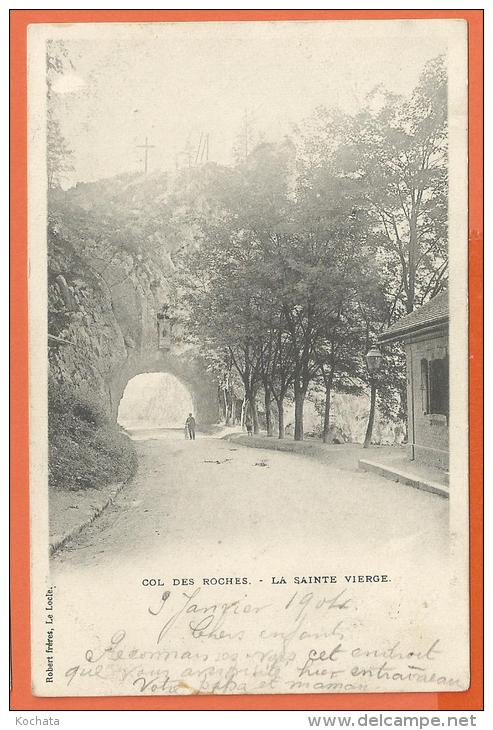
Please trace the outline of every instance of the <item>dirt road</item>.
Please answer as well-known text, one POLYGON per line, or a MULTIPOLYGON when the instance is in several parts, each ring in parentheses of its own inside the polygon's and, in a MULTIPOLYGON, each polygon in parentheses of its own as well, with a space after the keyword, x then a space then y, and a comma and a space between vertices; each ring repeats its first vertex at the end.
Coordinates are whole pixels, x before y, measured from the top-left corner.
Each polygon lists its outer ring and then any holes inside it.
POLYGON ((219 438, 198 435, 197 441, 184 440, 182 431, 162 432, 136 442, 140 466, 134 480, 124 488, 116 500, 93 524, 65 546, 53 560, 53 569, 99 567, 106 570, 128 562, 169 565, 189 554, 191 571, 196 560, 219 569, 230 563, 256 565, 263 563, 296 569, 307 562, 307 551, 312 556, 314 566, 330 565, 331 560, 346 555, 362 568, 379 559, 392 546, 393 559, 397 551, 416 565, 443 559, 447 549, 448 519, 448 501, 366 473, 355 473, 320 463, 300 455, 243 447, 219 438))

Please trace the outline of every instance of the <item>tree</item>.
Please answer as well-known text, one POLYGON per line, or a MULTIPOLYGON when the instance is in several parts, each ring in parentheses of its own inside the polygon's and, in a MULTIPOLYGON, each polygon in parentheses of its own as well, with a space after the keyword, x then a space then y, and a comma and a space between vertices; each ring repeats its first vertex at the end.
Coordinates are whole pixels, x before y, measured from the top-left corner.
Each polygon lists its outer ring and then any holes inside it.
POLYGON ((237 372, 243 385, 246 405, 251 413, 255 433, 259 428, 256 398, 260 382, 262 349, 257 326, 259 308, 262 303, 261 295, 248 280, 248 276, 254 269, 252 261, 257 253, 249 237, 228 228, 225 218, 218 220, 204 222, 204 228, 207 232, 194 249, 184 251, 178 260, 181 292, 186 329, 199 343, 206 357, 214 353, 220 360, 223 372, 227 372, 233 367, 237 372))
POLYGON ((341 151, 340 155, 348 174, 356 177, 362 185, 362 193, 373 211, 382 237, 382 255, 387 257, 387 264, 394 272, 393 298, 409 313, 439 290, 446 278, 448 267, 447 244, 447 78, 444 57, 438 57, 427 64, 409 100, 386 94, 382 105, 374 112, 370 106, 349 121, 346 146, 341 151))
POLYGON ((374 283, 374 287, 365 287, 358 292, 357 303, 361 325, 359 350, 361 354, 359 361, 359 380, 365 384, 369 390, 369 410, 367 426, 364 441, 364 447, 368 448, 371 443, 377 404, 378 400, 380 413, 388 417, 401 418, 405 417, 406 391, 406 370, 402 347, 398 344, 394 346, 381 363, 379 371, 375 373, 370 372, 367 367, 365 355, 376 342, 379 335, 385 327, 390 319, 388 298, 385 296, 390 284, 373 261, 368 263, 373 269, 372 279, 374 283))
POLYGON ((73 66, 63 42, 51 40, 47 42, 46 62, 47 96, 47 116, 46 139, 47 161, 47 177, 49 189, 60 187, 66 176, 73 169, 72 158, 72 152, 61 130, 57 109, 57 99, 53 88, 55 80, 73 66))
POLYGON ((243 112, 243 116, 240 130, 236 137, 233 147, 233 156, 236 162, 246 161, 250 153, 259 145, 263 142, 263 134, 257 128, 255 117, 249 109, 245 108, 243 112))
MULTIPOLYGON (((322 379, 325 389, 324 441, 329 440, 329 424, 331 391, 336 381, 341 387, 353 369, 354 355, 350 353, 349 344, 354 342, 354 332, 357 325, 354 316, 354 300, 359 290, 372 288, 376 283, 368 266, 368 262, 375 252, 367 213, 359 204, 359 187, 347 179, 331 158, 317 160, 302 158, 299 163, 299 175, 297 188, 298 222, 301 233, 302 245, 297 252, 297 268, 303 275, 296 285, 296 295, 302 294, 301 301, 305 301, 306 317, 299 319, 298 346, 295 350, 295 358, 302 372, 297 387, 297 372, 294 379, 295 399, 295 438, 302 438, 302 404, 311 381, 317 376, 322 379), (296 411, 301 412, 297 420, 296 411)), ((296 334, 294 323, 285 312, 293 342, 296 334)))
POLYGON ((324 399, 322 433, 322 441, 328 444, 331 440, 331 425, 330 418, 332 393, 360 394, 362 390, 361 376, 361 325, 353 296, 342 302, 336 317, 327 320, 325 336, 318 354, 320 365, 318 379, 321 383, 324 391, 324 399))
MULTIPOLYGON (((330 437, 330 407, 332 391, 356 392, 367 385, 371 402, 366 442, 370 441, 378 396, 376 380, 366 370, 364 355, 386 325, 436 292, 447 276, 446 233, 447 134, 446 125, 446 78, 442 58, 429 63, 409 100, 379 91, 369 97, 367 107, 354 117, 319 109, 305 131, 279 145, 261 144, 244 154, 233 168, 206 167, 198 213, 201 240, 199 259, 192 264, 208 282, 201 301, 194 299, 196 311, 203 309, 200 337, 232 363, 242 380, 254 419, 257 394, 262 386, 268 434, 272 433, 271 400, 277 401, 280 438, 283 434, 283 402, 291 388, 295 404, 295 440, 303 439, 303 406, 311 383, 317 380, 325 390, 324 441, 330 437)), ((382 409, 386 409, 383 394, 395 404, 395 394, 403 395, 402 377, 389 366, 389 377, 379 386, 382 409)))
POLYGON ((277 320, 274 324, 272 330, 272 340, 271 365, 269 387, 277 406, 278 434, 278 439, 283 439, 285 435, 284 414, 284 403, 293 382, 294 372, 294 363, 293 352, 291 342, 287 333, 282 311, 278 311, 276 316, 277 320))
POLYGON ((311 382, 322 373, 327 387, 327 410, 336 368, 342 365, 342 355, 336 354, 335 341, 349 334, 340 327, 347 321, 351 299, 362 286, 363 263, 372 251, 365 232, 366 218, 364 211, 354 208, 353 182, 345 180, 328 167, 305 170, 296 182, 294 149, 290 142, 280 146, 261 145, 252 152, 246 161, 229 170, 217 168, 207 180, 207 204, 201 206, 201 240, 196 251, 183 260, 182 269, 188 278, 187 303, 200 330, 197 334, 208 348, 218 348, 226 353, 241 377, 255 422, 256 395, 262 383, 268 434, 272 433, 271 399, 277 403, 280 438, 284 435, 284 399, 292 386, 295 402, 295 440, 302 440, 304 402, 311 382))
POLYGON ((263 145, 232 169, 214 167, 203 175, 203 186, 197 197, 201 204, 195 203, 201 234, 196 252, 186 252, 179 263, 186 281, 191 270, 207 281, 206 287, 197 288, 192 277, 185 286, 187 306, 192 306, 195 314, 206 306, 213 317, 201 319, 201 340, 208 332, 206 348, 219 346, 227 354, 242 380, 254 424, 254 430, 258 431, 256 396, 262 384, 268 433, 272 435, 273 423, 271 408, 272 398, 277 402, 279 420, 279 434, 284 436, 283 403, 291 381, 286 357, 288 349, 276 328, 280 321, 280 300, 268 280, 275 263, 267 253, 273 234, 282 222, 287 193, 287 160, 290 150, 286 148, 280 150, 268 145, 263 145))
MULTIPOLYGON (((304 163, 303 180, 310 180, 311 170, 333 167, 344 180, 353 182, 353 199, 357 207, 366 210, 368 234, 372 241, 375 270, 376 295, 371 304, 366 296, 357 297, 364 329, 360 343, 362 356, 384 328, 434 295, 445 285, 448 271, 447 238, 447 81, 444 60, 439 57, 427 64, 415 89, 409 99, 389 94, 381 88, 369 95, 366 108, 354 116, 321 108, 312 116, 299 134, 299 145, 304 163)), ((405 408, 405 387, 402 349, 396 345, 384 365, 386 377, 378 377, 378 394, 375 380, 362 368, 360 376, 370 389, 370 408, 366 442, 370 441, 377 399, 383 412, 389 410, 388 404, 402 416, 405 408), (396 406, 396 394, 401 405, 396 406)))

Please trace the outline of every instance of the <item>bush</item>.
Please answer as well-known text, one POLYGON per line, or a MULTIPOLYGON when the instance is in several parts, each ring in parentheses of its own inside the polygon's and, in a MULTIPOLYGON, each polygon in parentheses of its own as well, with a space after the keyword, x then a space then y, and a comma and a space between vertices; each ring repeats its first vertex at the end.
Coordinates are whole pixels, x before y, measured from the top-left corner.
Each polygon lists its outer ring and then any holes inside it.
POLYGON ((92 396, 83 397, 69 386, 51 381, 49 385, 49 483, 51 488, 74 490, 93 488, 100 488, 110 483, 126 481, 134 475, 137 467, 137 459, 133 443, 115 424, 110 423, 100 403, 92 396))

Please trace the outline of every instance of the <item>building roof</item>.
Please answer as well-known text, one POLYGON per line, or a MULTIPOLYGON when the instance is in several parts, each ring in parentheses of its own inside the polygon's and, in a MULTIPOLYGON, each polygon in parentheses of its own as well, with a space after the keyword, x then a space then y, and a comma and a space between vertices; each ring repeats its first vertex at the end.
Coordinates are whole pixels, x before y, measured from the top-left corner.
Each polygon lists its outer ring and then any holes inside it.
POLYGON ((381 343, 390 342, 401 338, 412 333, 425 330, 431 327, 447 323, 449 317, 448 290, 440 293, 424 305, 405 316, 400 319, 383 332, 377 340, 381 343))

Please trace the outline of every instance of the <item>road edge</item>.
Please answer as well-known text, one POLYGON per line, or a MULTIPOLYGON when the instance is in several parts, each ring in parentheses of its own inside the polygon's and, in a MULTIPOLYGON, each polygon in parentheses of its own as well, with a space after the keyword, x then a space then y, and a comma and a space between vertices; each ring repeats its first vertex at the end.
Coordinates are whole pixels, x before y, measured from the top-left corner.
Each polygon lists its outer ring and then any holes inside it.
POLYGON ((49 543, 49 554, 51 558, 64 546, 72 539, 81 533, 85 528, 89 526, 113 503, 115 499, 129 481, 127 481, 111 485, 108 496, 101 504, 96 507, 89 518, 84 519, 60 537, 55 539, 49 543))

